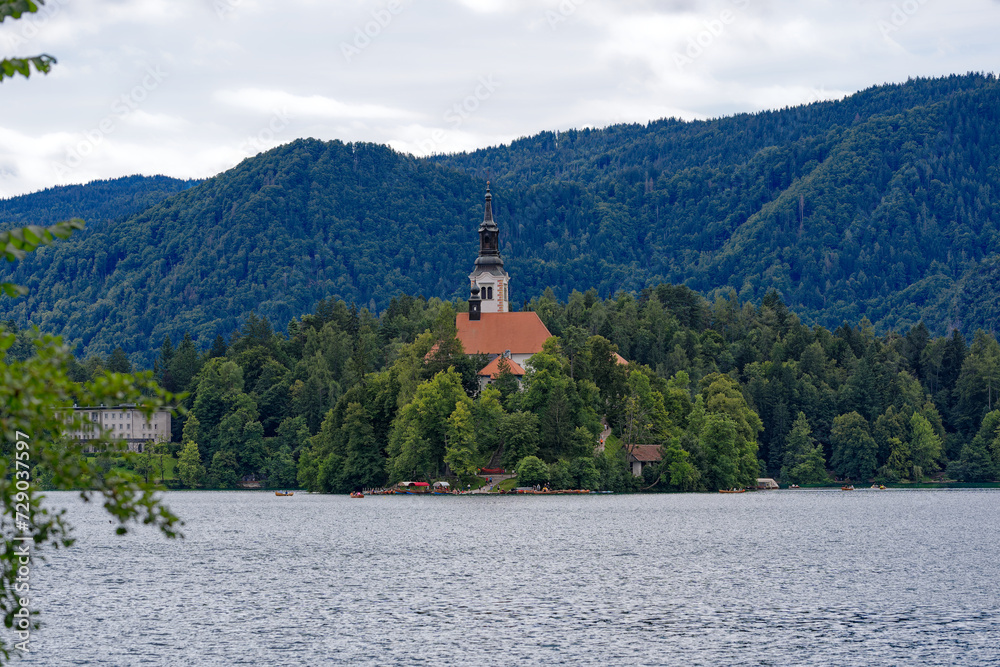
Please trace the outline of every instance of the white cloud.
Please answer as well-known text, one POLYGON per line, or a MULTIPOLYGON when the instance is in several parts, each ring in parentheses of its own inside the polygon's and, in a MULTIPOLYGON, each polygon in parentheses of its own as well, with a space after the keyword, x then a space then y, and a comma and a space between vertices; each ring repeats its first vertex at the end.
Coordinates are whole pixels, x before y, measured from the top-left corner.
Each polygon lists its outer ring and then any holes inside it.
POLYGON ((310 116, 333 119, 343 119, 348 118, 369 119, 406 118, 413 116, 411 112, 373 104, 350 104, 320 95, 301 96, 279 90, 248 88, 235 91, 219 91, 215 96, 216 100, 235 106, 263 113, 268 113, 278 110, 286 110, 293 116, 310 116))
POLYGON ((389 0, 295 0, 279 6, 257 0, 50 0, 43 16, 0 24, 0 53, 52 52, 60 61, 51 75, 2 82, 0 93, 0 197, 55 185, 51 163, 63 159, 110 115, 116 125, 65 178, 71 182, 136 173, 164 173, 180 177, 207 177, 262 149, 302 136, 383 143, 416 153, 474 149, 544 130, 645 121, 663 117, 702 118, 835 98, 879 83, 970 71, 993 71, 1000 60, 1000 5, 992 0, 912 0, 907 14, 900 0, 559 0, 400 0, 400 9, 359 52, 346 59, 342 48, 388 7, 389 0), (124 116, 115 115, 111 105, 141 85, 151 66, 168 74, 124 116), (473 94, 483 76, 501 83, 457 122, 448 112, 473 94), (685 53, 692 41, 701 48, 694 58, 685 53), (276 111, 291 120, 276 122, 276 111), (679 65, 678 54, 692 59, 679 65))

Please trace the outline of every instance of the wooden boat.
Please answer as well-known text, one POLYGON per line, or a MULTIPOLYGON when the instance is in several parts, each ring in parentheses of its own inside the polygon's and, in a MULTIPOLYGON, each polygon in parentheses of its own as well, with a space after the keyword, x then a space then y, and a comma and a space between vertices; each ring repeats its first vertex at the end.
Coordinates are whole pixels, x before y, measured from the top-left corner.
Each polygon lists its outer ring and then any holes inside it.
POLYGON ((293 496, 295 492, 287 491, 275 491, 275 495, 278 496, 293 496))
POLYGON ((847 486, 842 486, 841 489, 843 491, 848 491, 855 490, 855 487, 852 485, 845 485, 847 486))
POLYGON ((743 489, 735 489, 725 490, 721 489, 720 488, 719 493, 743 493, 747 490, 743 489))
POLYGON ((350 495, 351 498, 363 498, 365 497, 363 493, 361 492, 351 492, 350 495))

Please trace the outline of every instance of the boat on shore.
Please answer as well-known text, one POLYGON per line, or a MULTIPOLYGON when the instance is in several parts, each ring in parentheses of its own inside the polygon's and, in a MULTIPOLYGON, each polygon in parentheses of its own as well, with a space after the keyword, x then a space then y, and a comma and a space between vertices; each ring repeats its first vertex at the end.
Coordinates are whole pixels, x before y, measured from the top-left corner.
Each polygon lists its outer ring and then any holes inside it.
POLYGON ((426 482, 418 482, 407 481, 403 482, 399 482, 394 492, 401 495, 416 495, 431 494, 431 489, 430 484, 426 482))
POLYGON ((538 490, 531 488, 519 487, 505 493, 533 495, 573 495, 597 493, 586 489, 570 489, 552 490, 545 488, 538 490))

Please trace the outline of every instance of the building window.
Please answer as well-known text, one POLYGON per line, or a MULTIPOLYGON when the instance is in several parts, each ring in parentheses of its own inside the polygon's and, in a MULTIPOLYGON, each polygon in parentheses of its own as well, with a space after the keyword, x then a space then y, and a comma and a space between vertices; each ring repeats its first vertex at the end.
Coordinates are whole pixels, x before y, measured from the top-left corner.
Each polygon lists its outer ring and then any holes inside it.
POLYGON ((492 300, 493 298, 493 287, 491 286, 487 286, 486 289, 486 297, 484 297, 488 300, 492 300))

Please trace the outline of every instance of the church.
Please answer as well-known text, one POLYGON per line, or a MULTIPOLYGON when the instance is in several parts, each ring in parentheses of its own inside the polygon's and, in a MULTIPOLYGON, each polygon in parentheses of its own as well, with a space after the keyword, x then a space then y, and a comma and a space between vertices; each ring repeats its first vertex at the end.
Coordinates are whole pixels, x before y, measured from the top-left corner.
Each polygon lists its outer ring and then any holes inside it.
POLYGON ((490 363, 479 371, 481 388, 498 376, 501 356, 507 358, 512 373, 520 379, 524 375, 527 359, 540 350, 551 334, 535 312, 512 312, 510 306, 509 277, 499 252, 499 228, 493 217, 491 192, 487 183, 484 218, 479 227, 479 252, 470 277, 470 293, 468 313, 458 313, 456 319, 457 336, 466 354, 485 354, 491 357, 490 363))

